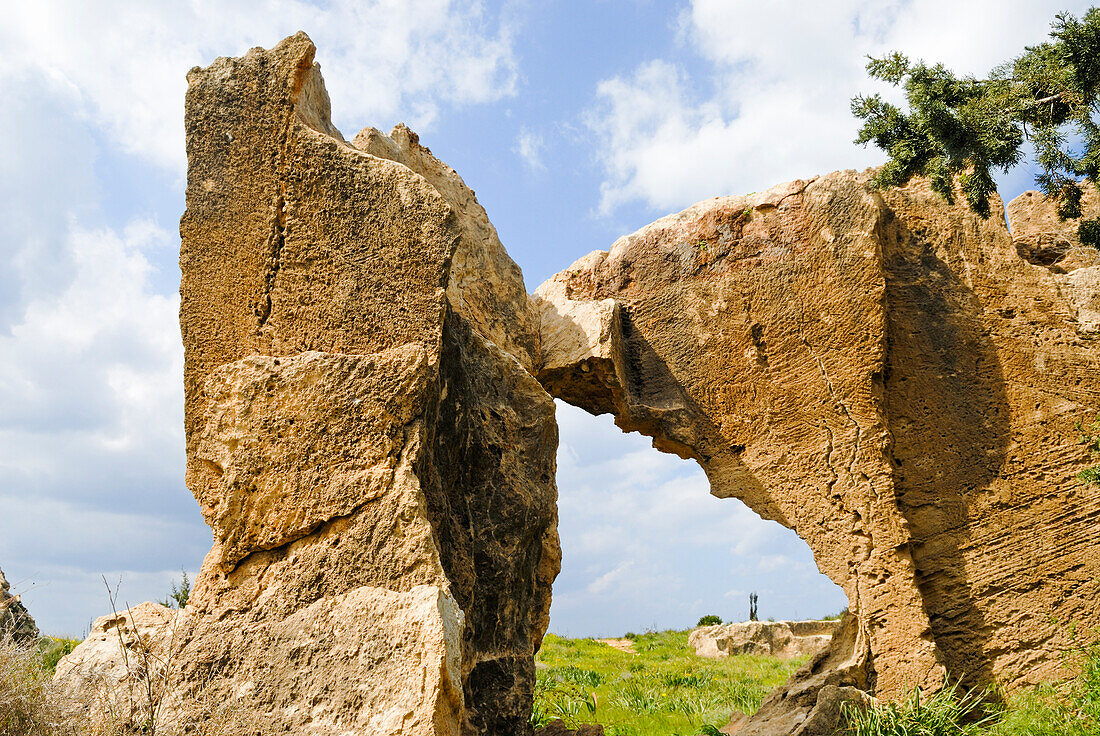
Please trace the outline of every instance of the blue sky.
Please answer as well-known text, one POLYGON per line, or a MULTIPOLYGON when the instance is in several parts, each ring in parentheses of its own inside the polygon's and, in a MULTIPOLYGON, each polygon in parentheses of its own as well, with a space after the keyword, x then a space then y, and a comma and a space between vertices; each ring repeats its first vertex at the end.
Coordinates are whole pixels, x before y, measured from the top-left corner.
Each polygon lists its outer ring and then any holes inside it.
MULTIPOLYGON (((532 290, 548 276, 633 229, 706 197, 759 190, 785 180, 881 162, 878 153, 851 145, 857 126, 847 111, 851 95, 874 89, 863 77, 863 55, 894 48, 978 75, 1044 37, 1054 12, 1086 10, 1088 2, 897 0, 504 1, 408 0, 107 1, 78 3, 43 0, 7 7, 0 34, 0 286, 0 564, 46 632, 78 634, 107 607, 100 575, 122 582, 122 597, 132 603, 163 596, 181 566, 194 572, 210 545, 210 534, 183 483, 182 358, 178 327, 178 220, 184 205, 183 99, 187 69, 304 30, 313 37, 333 104, 334 121, 348 139, 363 126, 406 122, 475 189, 532 290)), ((743 618, 748 591, 758 591, 762 616, 807 617, 836 612, 845 604, 841 591, 817 573, 806 545, 774 523, 761 521, 736 501, 712 499, 698 467, 652 450, 644 437, 622 435, 609 420, 560 405, 559 479, 563 570, 555 589, 550 628, 573 636, 688 626, 704 613, 743 618)), ((1022 169, 1001 182, 1009 197, 1030 186, 1029 172, 1022 169)))

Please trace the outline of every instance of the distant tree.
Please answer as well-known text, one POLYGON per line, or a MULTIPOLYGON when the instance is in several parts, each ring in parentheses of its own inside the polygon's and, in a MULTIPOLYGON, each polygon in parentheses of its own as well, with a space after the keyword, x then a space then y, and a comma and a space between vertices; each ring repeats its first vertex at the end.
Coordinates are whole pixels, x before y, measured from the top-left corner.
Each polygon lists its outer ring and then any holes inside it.
MULTIPOLYGON (((1021 56, 994 69, 987 79, 960 78, 941 64, 914 63, 897 51, 869 61, 867 68, 870 76, 904 88, 909 110, 905 112, 876 95, 855 97, 852 101, 852 113, 864 121, 857 143, 873 143, 890 155, 889 161, 876 175, 877 186, 902 186, 918 175, 927 177, 936 192, 953 202, 953 183, 956 177, 970 207, 984 218, 990 214, 989 199, 996 189, 991 169, 1008 171, 1023 160, 1025 142, 1034 145, 1036 162, 1041 170, 1035 181, 1045 194, 1057 200, 1061 218, 1081 218, 1081 176, 1096 184, 1100 178, 1100 127, 1097 122, 1100 81, 1100 9, 1093 7, 1080 18, 1060 12, 1051 24, 1050 41, 1026 49, 1021 56)), ((1100 248, 1100 220, 1087 220, 1078 226, 1081 240, 1100 248)))
POLYGON ((191 582, 186 571, 181 568, 181 581, 177 584, 174 580, 171 584, 171 591, 167 598, 161 601, 162 605, 171 608, 181 609, 185 607, 187 603, 191 589, 191 582))
POLYGON ((753 592, 749 596, 750 610, 749 621, 758 621, 758 612, 757 608, 758 598, 757 593, 753 592))
POLYGON ((701 627, 721 624, 722 620, 719 616, 711 614, 702 616, 699 620, 697 626, 701 627))

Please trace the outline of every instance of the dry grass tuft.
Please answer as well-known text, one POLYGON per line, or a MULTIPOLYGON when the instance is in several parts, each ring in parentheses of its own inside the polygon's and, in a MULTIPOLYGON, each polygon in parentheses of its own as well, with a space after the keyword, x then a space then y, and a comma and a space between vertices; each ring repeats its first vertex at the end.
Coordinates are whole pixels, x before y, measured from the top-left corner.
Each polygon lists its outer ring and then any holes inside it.
POLYGON ((48 671, 42 666, 36 647, 15 641, 9 634, 0 636, 0 734, 7 736, 67 736, 78 734, 71 717, 67 712, 48 671))

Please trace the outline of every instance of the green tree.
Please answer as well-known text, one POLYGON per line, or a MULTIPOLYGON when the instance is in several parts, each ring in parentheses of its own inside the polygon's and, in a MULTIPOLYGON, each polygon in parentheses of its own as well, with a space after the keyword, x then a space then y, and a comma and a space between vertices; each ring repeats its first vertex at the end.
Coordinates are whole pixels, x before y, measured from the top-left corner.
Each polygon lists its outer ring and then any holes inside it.
POLYGON ((185 569, 181 568, 181 581, 177 584, 174 580, 171 584, 171 591, 167 597, 160 603, 169 608, 181 609, 185 607, 188 601, 191 590, 191 582, 185 569))
MULTIPOLYGON (((883 100, 880 95, 858 96, 852 100, 852 113, 865 122, 856 141, 865 145, 871 142, 889 154, 889 162, 879 170, 874 183, 879 186, 902 186, 918 175, 927 177, 936 192, 953 202, 953 183, 956 179, 970 207, 984 218, 990 214, 989 199, 996 189, 991 170, 1008 171, 1023 160, 1026 142, 1032 143, 1040 172, 1035 181, 1044 193, 1058 201, 1061 218, 1081 218, 1082 176, 1096 184, 1100 178, 1100 129, 1096 121, 1100 86, 1100 9, 1091 7, 1081 19, 1064 12, 1054 18, 1048 42, 1026 49, 1021 56, 994 69, 986 79, 959 77, 941 64, 929 65, 896 52, 868 61, 869 76, 905 89, 908 112, 883 100)), ((1100 248, 1100 220, 1084 220, 1080 225, 1081 240, 1100 248)))

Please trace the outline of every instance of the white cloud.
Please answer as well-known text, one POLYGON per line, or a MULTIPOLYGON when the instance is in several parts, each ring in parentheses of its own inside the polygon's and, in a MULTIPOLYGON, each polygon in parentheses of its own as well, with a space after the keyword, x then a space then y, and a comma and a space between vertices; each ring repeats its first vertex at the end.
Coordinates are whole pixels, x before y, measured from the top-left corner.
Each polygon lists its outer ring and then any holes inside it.
POLYGON ((545 146, 542 136, 522 127, 513 150, 530 169, 536 171, 545 170, 545 165, 542 160, 542 152, 545 146))
POLYGON ((63 91, 82 114, 104 128, 121 148, 181 174, 185 165, 183 143, 183 106, 186 71, 192 66, 209 64, 215 56, 238 55, 256 45, 268 47, 298 30, 305 30, 319 47, 318 60, 325 69, 337 124, 350 124, 352 134, 366 124, 387 125, 401 117, 417 128, 430 127, 441 105, 489 102, 513 93, 517 79, 512 47, 512 30, 506 19, 494 19, 477 0, 337 0, 319 5, 301 0, 250 0, 228 3, 200 0, 167 3, 121 0, 75 3, 60 0, 15 4, 5 10, 5 22, 0 28, 0 48, 4 48, 7 75, 41 73, 55 90, 63 91))
POLYGON ((961 72, 980 74, 1021 52, 1025 45, 1043 41, 1054 14, 1068 5, 1071 11, 1082 12, 1091 3, 984 0, 962 3, 939 0, 835 0, 810 4, 796 0, 694 0, 681 17, 678 35, 686 53, 699 55, 706 73, 692 78, 684 64, 660 58, 641 64, 631 74, 604 80, 597 88, 598 105, 588 115, 588 125, 598 137, 604 173, 599 210, 605 215, 635 200, 662 211, 683 207, 710 196, 750 192, 787 180, 844 168, 860 168, 882 162, 881 153, 851 144, 859 127, 848 108, 853 95, 878 89, 865 78, 865 56, 898 48, 914 57, 943 62, 961 72))

